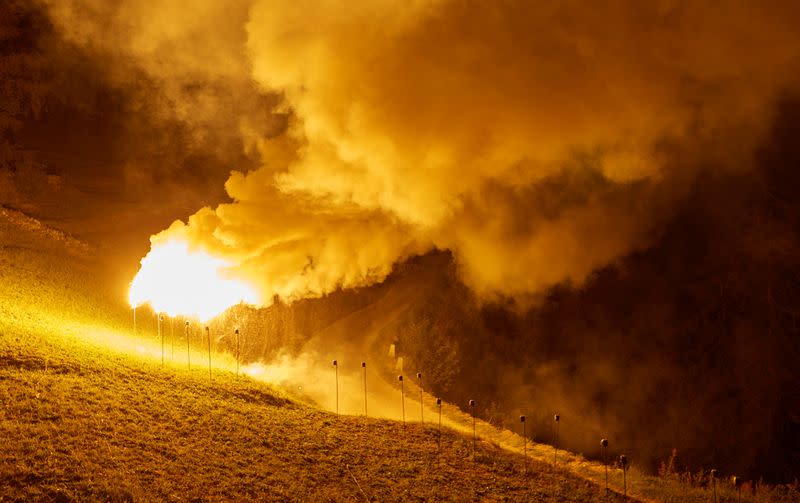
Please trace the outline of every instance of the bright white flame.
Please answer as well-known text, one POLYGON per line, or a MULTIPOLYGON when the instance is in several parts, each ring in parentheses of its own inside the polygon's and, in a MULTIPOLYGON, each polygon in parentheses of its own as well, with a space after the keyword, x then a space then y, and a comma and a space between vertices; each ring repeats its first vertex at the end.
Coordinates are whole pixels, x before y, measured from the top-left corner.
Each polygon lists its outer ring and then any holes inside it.
POLYGON ((141 268, 131 283, 129 293, 129 304, 134 307, 148 302, 156 312, 162 312, 172 316, 178 315, 195 316, 206 322, 235 304, 244 303, 257 304, 257 296, 252 288, 242 281, 223 277, 222 272, 229 264, 202 251, 190 252, 187 243, 171 241, 161 244, 155 245, 141 261, 141 268))

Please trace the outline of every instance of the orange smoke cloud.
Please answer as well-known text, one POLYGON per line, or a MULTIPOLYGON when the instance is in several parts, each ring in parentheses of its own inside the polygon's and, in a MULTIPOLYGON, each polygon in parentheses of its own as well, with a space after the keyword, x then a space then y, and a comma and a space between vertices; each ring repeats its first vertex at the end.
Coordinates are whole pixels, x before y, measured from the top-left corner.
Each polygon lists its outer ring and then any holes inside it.
POLYGON ((280 137, 266 137, 255 112, 241 119, 239 131, 262 155, 263 167, 248 173, 233 172, 225 187, 233 202, 200 210, 184 224, 178 222, 154 238, 155 242, 179 236, 225 259, 258 285, 262 299, 307 297, 382 280, 398 260, 435 248, 452 249, 465 282, 483 295, 528 296, 561 282, 581 283, 592 271, 646 245, 691 176, 692 167, 668 161, 678 152, 697 152, 736 168, 743 167, 766 121, 775 95, 796 85, 800 42, 793 22, 800 13, 796 2, 762 4, 730 3, 722 7, 711 2, 560 2, 549 6, 527 2, 387 1, 356 2, 256 0, 222 8, 227 3, 202 1, 188 11, 175 2, 124 2, 111 16, 132 31, 125 38, 112 39, 98 22, 75 13, 98 1, 74 0, 51 5, 54 20, 72 29, 75 39, 97 37, 170 85, 178 79, 199 75, 251 94, 272 93, 279 107, 260 113, 290 116, 289 125, 280 137))

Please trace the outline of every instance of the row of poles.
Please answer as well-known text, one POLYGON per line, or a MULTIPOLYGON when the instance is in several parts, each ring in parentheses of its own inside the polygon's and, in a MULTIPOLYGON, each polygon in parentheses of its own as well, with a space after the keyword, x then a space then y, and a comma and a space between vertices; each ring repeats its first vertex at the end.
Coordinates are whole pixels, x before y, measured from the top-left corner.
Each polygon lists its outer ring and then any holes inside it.
MULTIPOLYGON (((333 360, 332 365, 334 370, 335 388, 335 409, 337 416, 340 412, 339 407, 339 364, 338 360, 333 360)), ((368 416, 367 385, 367 366, 366 361, 362 361, 361 364, 363 379, 364 409, 364 415, 368 416)), ((418 382, 420 393, 420 421, 424 423, 424 402, 423 404, 424 391, 421 372, 417 372, 416 375, 418 382)), ((405 403, 404 380, 403 375, 399 375, 398 380, 400 384, 401 394, 401 412, 402 422, 405 426, 405 403)), ((437 398, 437 406, 442 402, 437 398)))
MULTIPOLYGON (((165 343, 165 334, 162 325, 164 318, 163 314, 157 313, 157 335, 161 342, 161 364, 164 368, 166 358, 165 343)), ((190 327, 190 323, 187 319, 184 323, 184 334, 187 345, 187 368, 191 370, 191 350, 190 327)), ((208 355, 208 365, 209 379, 212 380, 211 330, 209 326, 205 324, 204 329, 206 334, 208 355)), ((240 332, 238 328, 233 331, 234 333, 236 344, 235 358, 236 362, 236 374, 238 378, 240 367, 240 332)), ((170 318, 171 359, 174 359, 175 340, 174 329, 174 318, 170 318)), ((136 308, 134 306, 133 313, 134 335, 138 335, 136 308)))
MULTIPOLYGON (((553 469, 555 474, 557 467, 561 416, 554 413, 553 420, 553 434, 552 438, 553 450, 553 469)), ((600 442, 602 460, 604 468, 604 487, 606 498, 609 494, 609 480, 608 469, 609 461, 608 454, 609 440, 603 437, 600 442)), ((475 459, 477 439, 476 422, 476 400, 470 399, 468 403, 473 426, 472 447, 472 458, 475 459)), ((436 398, 436 404, 438 415, 437 465, 440 461, 441 447, 442 403, 441 398, 436 398)), ((627 471, 629 467, 628 457, 623 453, 618 459, 618 465, 622 468, 623 482, 623 496, 627 501, 627 471)), ((528 464, 527 455, 527 443, 526 416, 522 414, 519 418, 521 424, 523 441, 524 468, 526 473, 528 464)), ((420 420, 424 425, 424 388, 421 372, 416 372, 420 394, 420 420)), ((404 379, 403 375, 398 375, 401 394, 401 414, 403 427, 406 427, 404 379)), ((336 410, 337 416, 339 413, 339 397, 338 360, 333 360, 335 378, 336 410)), ((366 362, 362 361, 361 366, 363 370, 364 414, 367 417, 367 385, 366 362)), ((716 487, 717 469, 712 469, 711 474, 713 501, 717 503, 717 494, 716 487)), ((740 477, 735 476, 731 479, 738 493, 738 501, 741 501, 741 489, 742 481, 740 477)))
MULTIPOLYGON (((553 427, 553 469, 556 470, 558 457, 560 415, 556 413, 553 417, 554 422, 553 427)), ((476 455, 477 435, 476 423, 477 419, 476 410, 476 400, 470 399, 468 403, 473 426, 472 445, 472 457, 474 461, 476 455)), ((605 475, 605 493, 608 494, 608 440, 603 438, 600 443, 605 475)), ((441 446, 442 402, 441 398, 436 398, 436 405, 438 413, 437 464, 440 460, 441 446)), ((339 360, 332 360, 334 372, 335 386, 335 406, 336 414, 340 414, 339 405, 339 360)), ((528 468, 527 451, 527 439, 526 416, 522 415, 519 417, 522 429, 524 465, 526 473, 528 468)), ((405 396, 404 375, 398 375, 398 381, 400 385, 401 403, 401 413, 402 423, 404 427, 406 422, 405 405, 405 396)), ((618 460, 623 472, 623 496, 627 499, 627 479, 628 459, 626 455, 621 455, 618 460)), ((416 373, 420 395, 420 421, 424 424, 424 389, 421 371, 416 373)), ((367 385, 366 362, 362 360, 361 365, 363 376, 364 410, 364 415, 368 416, 367 399, 367 385)))
MULTIPOLYGON (((560 415, 555 413, 553 426, 554 472, 557 467, 560 415)), ((608 440, 604 437, 600 442, 605 479, 605 493, 608 494, 608 440)), ((470 399, 468 403, 473 427, 472 458, 475 459, 477 439, 475 405, 475 400, 470 399)), ((439 462, 441 449, 442 399, 436 397, 436 404, 438 415, 437 463, 439 462)), ((163 314, 157 314, 157 328, 158 336, 161 340, 161 358, 162 368, 165 364, 165 336, 162 328, 163 314)), ((623 471, 623 495, 627 500, 627 478, 628 460, 625 454, 619 456, 618 462, 623 471)), ((420 395, 420 420, 424 425, 424 389, 421 371, 416 373, 420 395)), ((523 452, 525 463, 525 469, 527 473, 527 444, 526 415, 521 415, 519 419, 522 426, 523 452)), ((339 415, 339 391, 338 360, 333 360, 335 379, 335 402, 336 414, 339 415)), ((184 324, 184 331, 187 344, 187 367, 191 370, 190 323, 187 319, 184 324)), ((361 365, 363 376, 364 408, 364 416, 368 415, 366 362, 362 360, 361 365)), ((399 375, 398 380, 400 384, 401 398, 401 411, 402 423, 405 428, 405 403, 404 380, 403 375, 399 375)), ((205 329, 208 346, 208 361, 209 379, 212 380, 211 343, 210 327, 206 324, 205 329)), ((234 330, 236 344, 236 375, 239 376, 240 354, 240 332, 238 328, 234 330)), ((711 475, 713 502, 717 502, 716 484, 717 470, 712 468, 711 475)), ((735 475, 732 480, 737 492, 738 500, 741 500, 742 479, 735 475)), ((174 360, 174 318, 170 318, 171 356, 174 360)), ((137 333, 136 307, 133 311, 134 333, 137 333)))
MULTIPOLYGON (((441 444, 442 406, 442 402, 441 398, 436 398, 436 405, 438 412, 437 458, 437 464, 440 460, 441 444)), ((367 366, 366 362, 362 360, 361 365, 363 376, 364 410, 365 417, 368 417, 367 387, 367 374, 366 370, 367 366)), ((335 380, 335 400, 336 414, 340 414, 339 407, 339 393, 338 360, 333 360, 333 364, 335 380)), ((420 391, 420 419, 424 425, 424 402, 423 404, 424 391, 421 372, 417 372, 416 376, 418 380, 420 391)), ((403 427, 405 427, 405 403, 404 380, 403 375, 399 375, 398 380, 400 384, 401 394, 401 414, 403 427)), ((473 458, 475 445, 473 440, 473 458)), ((469 401, 474 407, 474 400, 469 401)), ((473 438, 476 435, 473 427, 473 438)), ((474 416, 473 418, 473 426, 474 428, 474 416)))

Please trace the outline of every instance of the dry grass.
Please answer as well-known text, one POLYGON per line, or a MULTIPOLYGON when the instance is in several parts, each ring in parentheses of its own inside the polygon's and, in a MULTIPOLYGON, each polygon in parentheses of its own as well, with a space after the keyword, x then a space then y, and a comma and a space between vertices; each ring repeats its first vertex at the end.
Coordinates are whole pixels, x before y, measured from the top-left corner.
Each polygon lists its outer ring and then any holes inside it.
MULTIPOLYGON (((153 340, 137 342, 126 333, 129 313, 116 296, 91 274, 92 266, 82 257, 62 251, 46 236, 24 235, 0 219, 0 440, 0 500, 203 501, 228 500, 289 501, 393 501, 426 500, 463 501, 605 501, 602 487, 586 480, 602 481, 602 466, 562 451, 559 470, 554 473, 549 446, 530 445, 527 468, 521 455, 481 441, 473 461, 471 438, 451 430, 443 431, 441 455, 437 455, 438 433, 434 427, 326 413, 283 390, 218 370, 210 382, 205 367, 190 371, 170 363, 163 369, 158 358, 136 354, 136 347, 154 348, 153 340)), ((663 501, 709 501, 712 493, 705 487, 686 487, 670 477, 648 477, 634 469, 629 474, 629 488, 644 499, 663 501)), ((742 495, 746 501, 798 501, 796 489, 762 487, 742 495)), ((512 447, 518 441, 508 432, 485 432, 485 436, 512 447)), ((736 501, 737 493, 727 484, 720 484, 721 501, 736 501)), ((618 488, 621 471, 611 470, 612 485, 618 488)), ((608 500, 623 499, 612 492, 608 500)))
POLYGON ((323 501, 379 500, 583 501, 601 498, 601 488, 572 475, 553 472, 549 465, 531 462, 526 473, 521 457, 482 442, 475 460, 471 459, 472 440, 451 430, 443 431, 441 456, 437 456, 438 434, 434 427, 328 414, 268 385, 218 370, 210 382, 206 368, 191 370, 170 363, 163 369, 158 360, 130 351, 138 343, 118 334, 127 321, 128 312, 91 273, 91 266, 83 258, 64 254, 50 242, 28 235, 22 246, 0 239, 0 433, 0 501, 141 500, 201 501, 226 500, 323 501))
POLYGON ((299 403, 261 383, 219 372, 210 383, 204 370, 189 371, 103 351, 77 342, 57 352, 38 335, 4 327, 0 347, 0 437, 6 441, 0 457, 0 500, 244 500, 349 501, 370 498, 377 500, 439 500, 526 501, 564 500, 583 501, 601 498, 600 488, 563 472, 553 475, 551 466, 535 463, 526 475, 521 458, 484 443, 480 446, 475 462, 471 458, 471 440, 451 431, 443 432, 441 463, 437 463, 437 431, 432 427, 328 414, 299 403))

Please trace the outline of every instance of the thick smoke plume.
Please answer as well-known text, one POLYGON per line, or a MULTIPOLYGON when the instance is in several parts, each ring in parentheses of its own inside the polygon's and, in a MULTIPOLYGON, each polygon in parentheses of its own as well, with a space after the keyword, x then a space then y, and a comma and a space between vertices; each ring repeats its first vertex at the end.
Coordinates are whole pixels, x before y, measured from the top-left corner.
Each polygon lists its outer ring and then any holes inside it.
MULTIPOLYGON (((87 109, 131 117, 123 136, 106 149, 126 152, 125 184, 150 194, 154 208, 221 185, 219 159, 226 159, 226 203, 206 207, 151 238, 155 245, 178 237, 234 265, 231 273, 256 284, 264 304, 274 304, 226 327, 248 327, 247 359, 269 361, 286 351, 297 380, 311 390, 318 370, 324 374, 320 394, 329 398, 330 362, 334 357, 358 372, 360 359, 381 362, 391 344, 412 372, 422 370, 433 392, 458 405, 477 397, 484 417, 504 426, 524 412, 538 440, 545 439, 554 409, 562 413, 565 446, 592 456, 602 435, 639 464, 655 468, 676 447, 681 465, 788 480, 796 477, 798 461, 798 266, 798 150, 800 47, 798 2, 624 1, 591 2, 455 1, 309 1, 41 0, 65 53, 90 69, 80 83, 102 80, 125 107, 86 104, 87 109)), ((381 368, 393 384, 396 368, 381 368)))
POLYGON ((188 121, 213 121, 228 114, 218 97, 235 92, 253 103, 237 122, 238 131, 263 157, 260 169, 232 172, 225 188, 233 202, 205 209, 153 238, 154 243, 178 235, 237 264, 236 273, 257 282, 263 299, 305 297, 382 280, 398 260, 436 248, 453 250, 463 280, 482 296, 530 297, 562 281, 580 285, 591 272, 648 245, 693 176, 693 167, 712 160, 736 170, 745 167, 767 121, 776 95, 796 82, 800 42, 795 21, 800 13, 796 2, 760 4, 664 1, 563 2, 547 5, 516 1, 490 2, 437 1, 340 3, 327 1, 157 2, 124 1, 112 7, 97 0, 51 2, 50 16, 70 39, 108 52, 112 73, 132 63, 157 79, 172 99, 164 111, 188 121), (186 94, 192 82, 214 83, 216 87, 199 96, 186 94), (695 163, 676 162, 688 154, 695 163), (287 126, 275 135, 275 123, 287 126))

